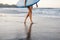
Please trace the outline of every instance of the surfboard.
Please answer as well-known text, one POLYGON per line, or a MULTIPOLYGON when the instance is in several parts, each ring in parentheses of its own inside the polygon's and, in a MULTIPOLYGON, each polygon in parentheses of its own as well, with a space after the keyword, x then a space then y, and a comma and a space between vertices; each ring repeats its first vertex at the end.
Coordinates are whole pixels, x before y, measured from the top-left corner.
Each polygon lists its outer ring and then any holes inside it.
POLYGON ((26 0, 26 6, 25 5, 25 0, 19 0, 16 5, 18 5, 16 6, 20 8, 21 6, 21 8, 26 7, 31 6, 39 2, 41 0, 26 0))

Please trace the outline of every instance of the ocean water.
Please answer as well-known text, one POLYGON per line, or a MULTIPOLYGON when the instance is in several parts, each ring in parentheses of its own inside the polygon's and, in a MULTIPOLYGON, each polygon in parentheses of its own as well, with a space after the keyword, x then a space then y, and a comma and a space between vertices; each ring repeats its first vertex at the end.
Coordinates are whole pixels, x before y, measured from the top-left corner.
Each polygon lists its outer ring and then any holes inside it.
MULTIPOLYGON (((33 15, 36 14, 40 15, 41 16, 52 16, 50 17, 55 16, 60 16, 60 8, 33 8, 33 15)), ((28 11, 28 9, 26 8, 0 8, 0 14, 4 13, 5 14, 24 14, 22 13, 26 14, 28 11)))
POLYGON ((60 8, 34 8, 33 11, 33 18, 32 16, 34 24, 30 24, 30 23, 28 20, 26 24, 24 24, 24 19, 28 11, 28 9, 26 8, 0 8, 0 40, 60 40, 60 8))

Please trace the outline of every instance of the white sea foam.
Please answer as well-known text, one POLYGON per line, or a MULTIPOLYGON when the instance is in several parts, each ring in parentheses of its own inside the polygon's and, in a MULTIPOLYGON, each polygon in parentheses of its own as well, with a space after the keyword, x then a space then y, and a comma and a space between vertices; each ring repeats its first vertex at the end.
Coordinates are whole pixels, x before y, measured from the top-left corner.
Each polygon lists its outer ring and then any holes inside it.
MULTIPOLYGON (((2 15, 7 16, 19 17, 20 15, 20 17, 25 15, 28 11, 28 9, 26 8, 0 8, 0 18, 2 15)), ((60 9, 56 8, 54 9, 50 9, 44 8, 46 9, 42 8, 38 8, 40 9, 33 9, 33 15, 37 15, 43 17, 49 17, 60 18, 60 9)))

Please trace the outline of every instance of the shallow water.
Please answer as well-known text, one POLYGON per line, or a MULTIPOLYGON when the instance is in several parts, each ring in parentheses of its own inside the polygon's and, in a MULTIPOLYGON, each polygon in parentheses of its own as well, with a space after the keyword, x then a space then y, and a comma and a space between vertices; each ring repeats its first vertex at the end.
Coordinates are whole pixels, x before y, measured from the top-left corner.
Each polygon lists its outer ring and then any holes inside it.
MULTIPOLYGON (((26 9, 25 13, 23 13, 23 11, 21 11, 21 14, 20 11, 19 11, 20 9, 17 9, 15 8, 15 9, 12 9, 12 8, 11 9, 8 9, 8 8, 3 8, 2 10, 0 9, 1 12, 0 12, 0 40, 60 40, 60 16, 59 15, 57 16, 56 15, 47 15, 45 14, 43 15, 43 14, 39 14, 40 11, 38 11, 38 14, 33 14, 33 22, 34 22, 34 24, 30 24, 30 22, 28 21, 29 19, 28 19, 26 24, 23 23, 24 22, 24 19, 27 11, 27 9, 26 9), (8 11, 9 12, 5 11, 5 9, 7 10, 11 10, 11 11, 8 11), (15 12, 13 10, 18 10, 19 12, 16 12, 16 11, 15 12), (10 12, 12 12, 10 13, 10 12), (4 10, 4 11, 3 10, 4 10), (15 14, 14 14, 15 13, 15 14), (18 14, 17 13, 18 13, 18 14)), ((45 10, 45 9, 40 9, 40 10, 45 10)), ((54 9, 54 10, 58 10, 58 9, 54 9)), ((37 10, 39 10, 38 8, 37 10)), ((35 9, 32 9, 35 10, 35 9)), ((22 10, 22 9, 21 10, 22 10)), ((52 13, 51 14, 52 14, 52 13)))
MULTIPOLYGON (((50 15, 55 16, 60 16, 60 8, 33 8, 33 14, 37 14, 44 15, 49 15, 52 16, 50 15)), ((0 13, 4 13, 13 14, 18 14, 27 13, 28 9, 26 8, 0 8, 0 13)))

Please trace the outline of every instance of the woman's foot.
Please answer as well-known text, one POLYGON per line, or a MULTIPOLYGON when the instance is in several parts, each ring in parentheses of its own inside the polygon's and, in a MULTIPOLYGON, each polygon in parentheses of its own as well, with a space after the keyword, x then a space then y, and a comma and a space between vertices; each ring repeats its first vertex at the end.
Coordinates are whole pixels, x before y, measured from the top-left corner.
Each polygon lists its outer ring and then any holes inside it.
POLYGON ((33 24, 33 22, 30 23, 33 24))
POLYGON ((26 21, 23 22, 26 23, 26 21))

